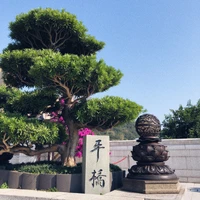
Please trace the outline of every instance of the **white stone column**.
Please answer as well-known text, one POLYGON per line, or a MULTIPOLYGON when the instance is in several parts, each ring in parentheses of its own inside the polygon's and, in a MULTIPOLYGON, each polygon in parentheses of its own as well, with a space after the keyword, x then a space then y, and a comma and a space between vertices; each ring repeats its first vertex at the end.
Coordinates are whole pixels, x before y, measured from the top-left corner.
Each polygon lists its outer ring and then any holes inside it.
POLYGON ((83 177, 82 178, 83 183, 82 184, 84 193, 95 194, 104 194, 110 192, 110 177, 109 156, 109 136, 94 136, 88 135, 84 137, 83 153, 82 172, 83 177))

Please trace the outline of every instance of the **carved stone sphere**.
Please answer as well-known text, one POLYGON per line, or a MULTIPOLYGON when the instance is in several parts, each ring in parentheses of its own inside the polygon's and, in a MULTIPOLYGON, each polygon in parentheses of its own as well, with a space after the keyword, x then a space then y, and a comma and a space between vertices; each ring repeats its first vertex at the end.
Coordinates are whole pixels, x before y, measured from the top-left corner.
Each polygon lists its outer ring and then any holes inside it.
POLYGON ((136 130, 137 132, 140 136, 145 138, 145 137, 149 138, 147 137, 158 137, 160 133, 161 129, 161 125, 159 120, 154 115, 148 114, 145 114, 141 115, 136 121, 136 125, 135 123, 136 130))

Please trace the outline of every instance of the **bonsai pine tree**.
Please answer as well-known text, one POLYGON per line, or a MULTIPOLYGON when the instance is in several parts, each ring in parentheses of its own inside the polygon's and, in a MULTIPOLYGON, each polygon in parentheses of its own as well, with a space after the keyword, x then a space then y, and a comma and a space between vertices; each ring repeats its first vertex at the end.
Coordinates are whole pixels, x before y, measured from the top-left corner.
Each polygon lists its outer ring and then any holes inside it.
POLYGON ((1 144, 2 149, 0 153, 6 152, 15 153, 23 153, 27 155, 35 155, 40 153, 58 151, 61 155, 61 159, 64 166, 72 166, 76 165, 75 158, 75 152, 78 141, 78 130, 86 127, 92 129, 97 129, 102 131, 135 119, 141 111, 142 107, 134 102, 118 97, 107 96, 100 99, 90 97, 94 94, 108 90, 111 87, 119 84, 122 77, 122 73, 111 66, 107 66, 103 60, 97 60, 96 53, 104 47, 104 43, 87 34, 87 30, 82 23, 77 20, 75 16, 63 10, 43 9, 39 8, 17 16, 15 21, 10 23, 10 36, 13 42, 6 47, 0 57, 0 65, 3 71, 3 79, 7 86, 0 89, 0 104, 3 111, 0 116, 1 144), (40 113, 52 112, 54 110, 59 110, 58 99, 60 98, 64 99, 64 103, 60 113, 64 122, 62 126, 57 124, 33 119, 28 119, 26 115, 35 116, 40 113), (68 127, 69 134, 68 139, 65 145, 60 145, 63 140, 66 126, 68 127), (33 89, 26 92, 23 89, 25 86, 33 89), (48 144, 47 148, 44 144, 48 144), (36 148, 32 148, 34 144, 36 148))

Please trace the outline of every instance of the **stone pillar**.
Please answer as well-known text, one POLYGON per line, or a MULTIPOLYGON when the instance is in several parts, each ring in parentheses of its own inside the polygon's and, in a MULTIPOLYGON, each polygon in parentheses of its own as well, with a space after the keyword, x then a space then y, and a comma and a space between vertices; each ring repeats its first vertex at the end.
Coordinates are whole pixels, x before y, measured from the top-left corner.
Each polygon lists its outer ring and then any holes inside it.
POLYGON ((0 86, 3 85, 5 85, 2 77, 2 69, 0 67, 0 86))
POLYGON ((100 136, 98 135, 94 136, 88 135, 84 137, 83 151, 82 172, 82 179, 83 183, 82 184, 84 193, 95 194, 104 194, 110 192, 110 178, 109 157, 109 136, 100 136))
POLYGON ((129 172, 127 176, 123 181, 123 189, 129 191, 144 193, 179 193, 179 182, 177 177, 174 172, 169 166, 165 165, 164 161, 169 160, 168 152, 165 146, 160 143, 159 135, 161 130, 161 126, 159 120, 155 116, 148 114, 144 114, 137 119, 136 124, 136 130, 140 137, 137 141, 141 143, 139 145, 133 146, 132 157, 136 162, 137 160, 137 165, 133 165, 128 171, 129 172))

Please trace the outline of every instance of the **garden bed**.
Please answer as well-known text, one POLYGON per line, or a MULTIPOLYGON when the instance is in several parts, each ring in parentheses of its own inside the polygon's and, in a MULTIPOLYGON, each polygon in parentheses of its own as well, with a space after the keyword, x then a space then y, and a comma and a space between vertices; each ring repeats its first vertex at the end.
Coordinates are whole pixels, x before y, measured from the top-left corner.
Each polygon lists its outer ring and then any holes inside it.
MULTIPOLYGON (((9 189, 10 188, 20 189, 43 190, 54 191, 69 192, 82 193, 82 177, 81 166, 80 162, 76 167, 71 168, 67 167, 64 167, 59 163, 54 162, 48 163, 43 162, 43 164, 35 163, 12 165, 1 166, 0 173, 0 185, 7 183, 9 189)), ((110 170, 110 189, 111 191, 116 189, 122 187, 122 180, 124 176, 124 171, 121 171, 120 168, 114 165, 111 165, 110 170)))

